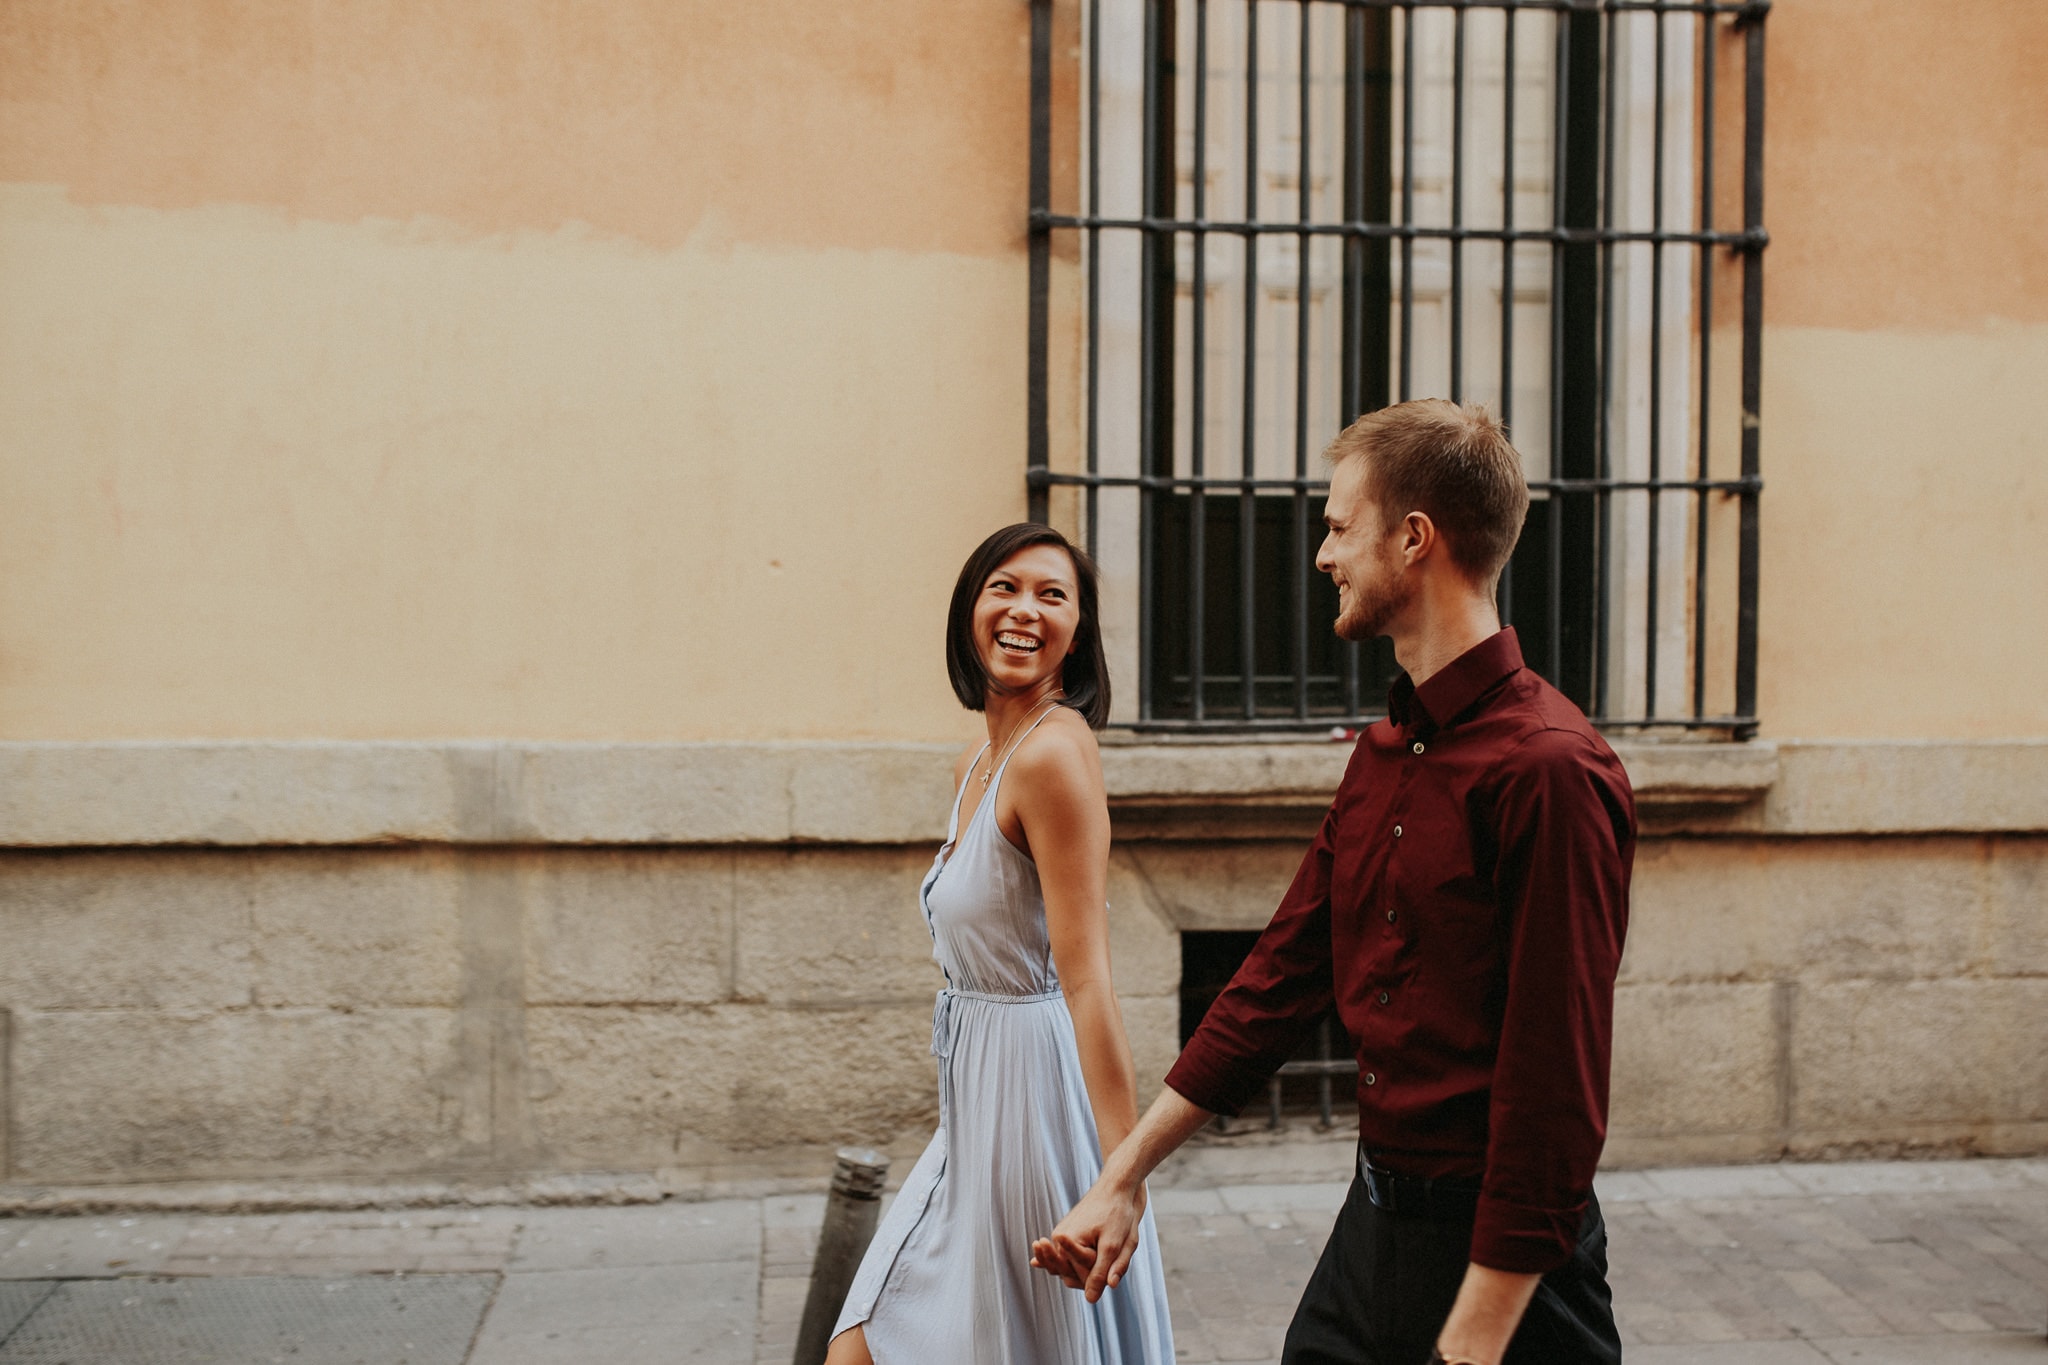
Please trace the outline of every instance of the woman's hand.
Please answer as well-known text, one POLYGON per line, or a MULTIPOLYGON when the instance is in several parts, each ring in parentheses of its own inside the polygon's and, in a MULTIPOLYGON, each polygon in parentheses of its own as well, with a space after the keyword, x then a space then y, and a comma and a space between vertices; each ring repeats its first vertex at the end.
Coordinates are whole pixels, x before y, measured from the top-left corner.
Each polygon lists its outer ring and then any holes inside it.
POLYGON ((1083 1290, 1089 1302, 1096 1302, 1104 1291, 1120 1283, 1140 1242, 1140 1231, 1146 1196, 1142 1182, 1128 1190, 1104 1176, 1047 1236, 1032 1243, 1032 1265, 1056 1275, 1070 1288, 1083 1290))
POLYGON ((1169 1088, 1163 1090, 1128 1138, 1114 1150, 1097 1182, 1048 1236, 1032 1243, 1032 1264, 1060 1277, 1069 1287, 1084 1290, 1092 1303, 1106 1289, 1120 1283, 1139 1244, 1139 1231, 1147 1197, 1144 1181, 1159 1163, 1214 1116, 1169 1088))

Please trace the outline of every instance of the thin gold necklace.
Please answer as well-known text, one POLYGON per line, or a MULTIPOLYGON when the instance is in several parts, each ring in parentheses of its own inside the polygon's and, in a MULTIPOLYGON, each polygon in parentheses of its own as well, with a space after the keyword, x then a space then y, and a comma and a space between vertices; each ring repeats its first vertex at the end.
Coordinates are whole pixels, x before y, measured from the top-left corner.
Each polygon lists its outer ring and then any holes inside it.
MULTIPOLYGON (((1057 695, 1043 700, 1037 704, 1017 722, 1004 742, 1005 747, 1018 736, 1027 721, 1044 709, 1048 702, 1053 706, 1057 706, 1061 700, 1057 695)), ((986 792, 997 765, 997 757, 999 750, 991 749, 987 768, 981 778, 982 787, 986 792)))

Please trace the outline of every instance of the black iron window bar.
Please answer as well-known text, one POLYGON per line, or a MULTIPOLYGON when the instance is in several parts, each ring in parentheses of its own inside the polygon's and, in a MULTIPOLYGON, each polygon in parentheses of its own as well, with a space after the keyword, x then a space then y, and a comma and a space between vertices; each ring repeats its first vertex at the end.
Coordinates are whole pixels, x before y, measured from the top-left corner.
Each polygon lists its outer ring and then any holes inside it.
POLYGON ((1312 610, 1327 582, 1311 568, 1326 482, 1311 461, 1309 296, 1311 243, 1335 239, 1343 257, 1339 424, 1364 411, 1415 396, 1416 243, 1449 244, 1449 398, 1460 400, 1480 362, 1464 337, 1467 245, 1499 242, 1501 306, 1497 408, 1513 429, 1517 244, 1548 246, 1548 477, 1530 480, 1539 508, 1500 586, 1502 615, 1521 630, 1530 661, 1605 726, 1755 733, 1758 543, 1764 22, 1769 0, 1078 0, 1083 43, 1080 213, 1054 212, 1051 191, 1055 0, 1033 0, 1029 265, 1028 488, 1030 516, 1047 520, 1052 489, 1075 488, 1085 544, 1099 556, 1102 490, 1137 489, 1139 575, 1139 730, 1311 729, 1371 719, 1392 662, 1384 646, 1339 645, 1312 610), (1104 234, 1134 234, 1141 242, 1139 473, 1102 471, 1101 270, 1104 234), (1259 476, 1253 458, 1259 238, 1295 239, 1294 433, 1291 474, 1259 476), (1207 238, 1244 238, 1243 443, 1237 475, 1211 473, 1205 458, 1207 238), (1118 2, 1143 6, 1143 214, 1102 213, 1102 10, 1118 2), (1257 188, 1260 12, 1295 10, 1299 211, 1290 219, 1260 218, 1257 188), (1419 222, 1416 210, 1416 12, 1434 10, 1455 24, 1449 221, 1419 222), (1645 15, 1655 27, 1652 223, 1616 222, 1617 122, 1617 26, 1645 15), (1649 413, 1647 467, 1639 477, 1617 471, 1613 414, 1615 357, 1628 342, 1614 318, 1616 252, 1646 245, 1652 261, 1647 355, 1649 413), (1467 15, 1497 11, 1505 36, 1499 225, 1467 223, 1467 15), (1211 9, 1244 8, 1244 216, 1216 216, 1208 199, 1211 9), (1053 469, 1049 390, 1053 238, 1078 233, 1083 282, 1079 468, 1053 469), (1342 216, 1318 221, 1311 206, 1311 14, 1341 11, 1343 53, 1342 216), (1691 498, 1689 706, 1659 705, 1659 573, 1669 571, 1659 501, 1691 498), (1663 437, 1665 252, 1696 253, 1690 364, 1694 422, 1688 470, 1674 470, 1663 437), (1738 471, 1712 469, 1715 253, 1734 253, 1740 268, 1738 471), (1716 227, 1716 121, 1723 42, 1741 51, 1741 226, 1716 227), (1696 24, 1693 165, 1674 169, 1666 147, 1667 31, 1674 22, 1696 24), (1733 642, 1718 641, 1733 685, 1709 690, 1709 549, 1729 503, 1735 516, 1733 642), (1642 675, 1623 697, 1610 684, 1610 628, 1620 570, 1645 574, 1642 675), (1516 223, 1516 119, 1550 119, 1549 222, 1516 223), (1516 41, 1523 13, 1550 15, 1551 109, 1518 111, 1516 41), (1613 563, 1615 504, 1635 494, 1648 500, 1647 551, 1639 566, 1613 563), (1175 394, 1177 245, 1192 242, 1188 392, 1175 394), (1193 25, 1191 168, 1175 142, 1181 25, 1193 25), (1667 224, 1665 185, 1674 173, 1695 177, 1697 226, 1667 224), (1186 469, 1176 469, 1173 425, 1179 400, 1191 406, 1186 469), (1234 565, 1210 561, 1211 531, 1234 540, 1234 565))
POLYGON ((1333 1042, 1335 1015, 1334 1009, 1318 1022, 1314 1036, 1315 1057, 1294 1059, 1281 1065, 1268 1080, 1267 1126, 1270 1131, 1282 1128, 1286 1078, 1299 1077, 1313 1079, 1316 1089, 1316 1103, 1320 1124, 1325 1128, 1333 1127, 1336 1117, 1334 1099, 1335 1081, 1346 1077, 1347 1088, 1354 1087, 1358 1066, 1356 1056, 1333 1042))
MULTIPOLYGON (((1279 1129, 1287 1112, 1313 1112, 1325 1129, 1333 1125, 1356 1082, 1358 1068, 1352 1044, 1334 1008, 1325 1012, 1298 1044, 1293 1057, 1278 1067, 1268 1081, 1266 1128, 1279 1129)), ((1190 930, 1181 935, 1182 971, 1180 987, 1181 1037, 1184 1046, 1259 939, 1258 931, 1228 930, 1190 930)), ((1229 1132, 1232 1123, 1219 1117, 1216 1127, 1229 1132)))

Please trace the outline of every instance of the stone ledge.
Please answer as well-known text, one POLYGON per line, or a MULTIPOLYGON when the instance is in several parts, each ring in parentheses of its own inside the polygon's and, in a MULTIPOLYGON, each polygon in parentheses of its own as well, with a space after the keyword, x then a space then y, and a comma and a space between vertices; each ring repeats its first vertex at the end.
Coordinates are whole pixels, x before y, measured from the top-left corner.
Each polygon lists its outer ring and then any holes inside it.
POLYGON ((293 742, 0 743, 0 846, 31 847, 146 845, 338 845, 393 842, 540 844, 912 843, 942 837, 954 746, 912 744, 566 744, 297 741, 293 742))
POLYGON ((1768 801, 1740 816, 1740 829, 1773 834, 2017 833, 2048 831, 2048 738, 1987 741, 1818 741, 1781 744, 1782 774, 1768 801))
POLYGON ((1690 809, 1743 807, 1763 800, 1780 780, 1781 764, 1778 746, 1768 740, 1745 743, 1665 743, 1616 741, 1613 746, 1628 772, 1640 813, 1650 808, 1690 809))
POLYGON ((673 1194, 652 1172, 516 1176, 499 1181, 446 1179, 281 1179, 270 1181, 191 1181, 56 1185, 0 1184, 0 1217, 131 1213, 263 1214, 323 1210, 398 1210, 446 1207, 531 1206, 608 1206, 659 1203, 673 1194))
MULTIPOLYGON (((0 1184, 0 1217, 160 1214, 242 1215, 290 1212, 515 1207, 606 1207, 825 1194, 833 1152, 831 1144, 790 1144, 734 1165, 640 1171, 519 1175, 496 1181, 417 1178, 185 1182, 50 1186, 0 1184)), ((1610 1139, 1598 1175, 1600 1199, 1607 1204, 1690 1199, 1798 1199, 1939 1193, 2032 1194, 2048 1188, 2048 1160, 1983 1155, 1838 1158, 1823 1150, 1787 1158, 1729 1156, 1729 1164, 1677 1165, 1648 1158, 1682 1150, 1676 1141, 1638 1147, 1629 1139, 1610 1139)), ((1190 1213, 1222 1212, 1228 1202, 1297 1201, 1311 1206, 1342 1190, 1355 1160, 1356 1134, 1345 1122, 1325 1131, 1290 1117, 1280 1132, 1219 1140, 1206 1129, 1169 1157, 1148 1183, 1158 1196, 1190 1213)), ((1777 1137, 1730 1135, 1695 1143, 1697 1160, 1754 1150, 1775 1153, 1784 1145, 1777 1137)), ((898 1190, 915 1160, 918 1148, 896 1142, 886 1187, 898 1190)))
MULTIPOLYGON (((923 843, 942 837, 954 747, 942 744, 823 743, 201 742, 0 742, 0 847, 352 845, 388 842, 563 844, 923 843)), ((1617 742, 1650 831, 1787 835, 2048 832, 2048 739, 2003 741, 1788 741, 1741 744, 1617 742)), ((1350 747, 1327 741, 1106 743, 1103 768, 1121 835, 1186 838, 1292 837, 1319 816, 1342 775, 1350 747)))

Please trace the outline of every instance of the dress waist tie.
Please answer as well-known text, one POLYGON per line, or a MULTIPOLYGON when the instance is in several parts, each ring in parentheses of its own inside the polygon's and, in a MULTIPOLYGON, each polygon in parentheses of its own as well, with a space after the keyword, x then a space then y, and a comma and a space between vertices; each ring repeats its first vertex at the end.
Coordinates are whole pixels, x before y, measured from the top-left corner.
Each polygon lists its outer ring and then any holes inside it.
POLYGON ((949 987, 937 992, 933 1018, 931 1054, 940 1059, 941 1127, 946 1126, 952 1107, 952 1091, 950 1066, 942 1064, 952 1056, 954 1040, 954 1003, 961 999, 1001 1005, 1020 1005, 1039 1004, 1061 999, 1063 993, 1058 989, 1030 995, 1009 995, 958 989, 949 987))

